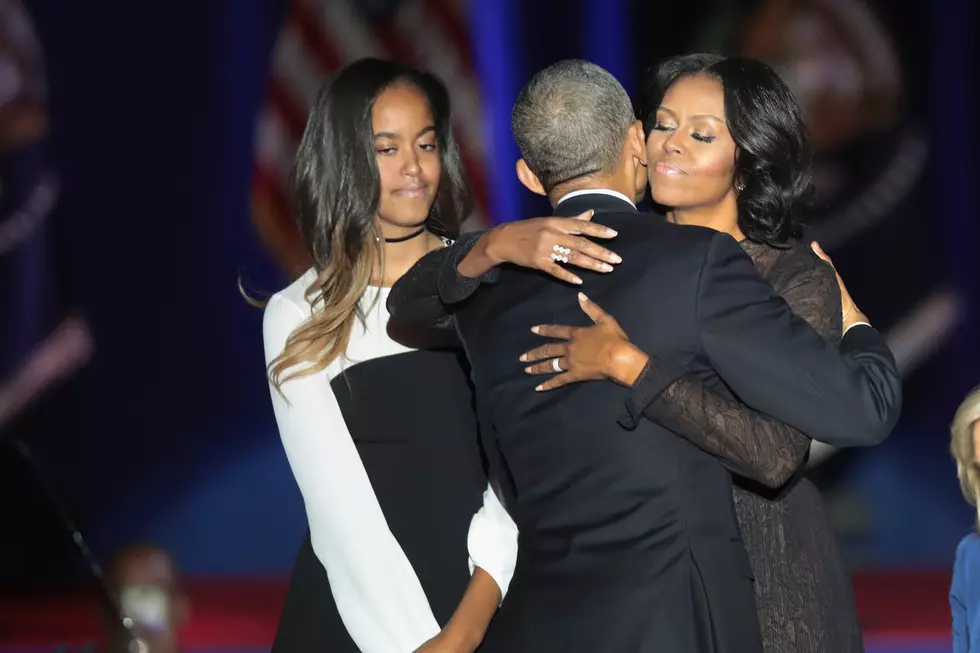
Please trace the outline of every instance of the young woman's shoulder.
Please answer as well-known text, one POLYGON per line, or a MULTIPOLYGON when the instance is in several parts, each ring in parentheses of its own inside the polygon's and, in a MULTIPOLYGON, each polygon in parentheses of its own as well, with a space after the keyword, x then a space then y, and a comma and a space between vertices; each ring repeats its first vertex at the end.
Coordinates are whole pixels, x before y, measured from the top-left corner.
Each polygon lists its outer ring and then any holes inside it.
POLYGON ((278 292, 271 298, 269 305, 285 303, 291 304, 297 307, 303 308, 305 313, 309 311, 309 304, 306 299, 306 294, 310 286, 316 280, 316 273, 315 269, 311 267, 294 281, 289 285, 278 292))
POLYGON ((292 331, 311 317, 311 307, 306 297, 307 290, 316 277, 315 269, 311 268, 288 286, 272 296, 265 307, 263 319, 263 338, 266 347, 267 355, 272 351, 272 358, 281 353, 286 340, 292 331))

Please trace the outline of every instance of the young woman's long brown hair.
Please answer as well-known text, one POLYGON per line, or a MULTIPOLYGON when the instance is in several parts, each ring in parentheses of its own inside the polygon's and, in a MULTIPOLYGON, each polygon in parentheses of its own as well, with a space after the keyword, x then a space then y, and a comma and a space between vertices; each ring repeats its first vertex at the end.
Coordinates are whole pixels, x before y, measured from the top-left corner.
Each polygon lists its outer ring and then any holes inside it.
POLYGON ((294 211, 302 238, 314 263, 317 276, 305 295, 313 308, 311 318, 289 335, 283 352, 269 364, 270 380, 279 391, 286 380, 320 371, 346 352, 355 322, 364 317, 359 303, 376 268, 383 269, 384 245, 376 222, 381 192, 372 125, 372 108, 380 93, 399 83, 410 84, 426 97, 435 125, 441 165, 441 181, 425 225, 431 232, 455 237, 460 219, 469 212, 470 198, 458 149, 451 132, 450 100, 445 86, 432 75, 395 62, 370 58, 356 61, 337 71, 322 87, 311 110, 296 157, 293 173, 294 211))

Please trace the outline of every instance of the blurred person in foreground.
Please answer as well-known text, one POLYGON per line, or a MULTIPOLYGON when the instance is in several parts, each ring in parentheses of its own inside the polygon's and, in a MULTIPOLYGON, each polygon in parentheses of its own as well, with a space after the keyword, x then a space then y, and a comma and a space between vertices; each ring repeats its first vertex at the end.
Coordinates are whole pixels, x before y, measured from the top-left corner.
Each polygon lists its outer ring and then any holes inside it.
POLYGON ((121 616, 132 620, 132 635, 140 639, 146 646, 138 653, 179 653, 178 632, 187 622, 189 602, 179 583, 179 573, 170 554, 161 548, 150 545, 136 545, 123 548, 113 556, 106 568, 106 581, 123 615, 116 615, 104 610, 104 630, 109 653, 135 653, 130 650, 130 634, 121 624, 121 616))
MULTIPOLYGON (((957 548, 952 582, 949 597, 952 614, 953 653, 966 653, 970 651, 980 651, 980 578, 973 577, 980 574, 980 535, 974 532, 964 537, 957 548)), ((951 451, 955 461, 961 489, 966 500, 978 510, 978 525, 980 525, 980 386, 968 394, 955 414, 951 427, 951 451)))

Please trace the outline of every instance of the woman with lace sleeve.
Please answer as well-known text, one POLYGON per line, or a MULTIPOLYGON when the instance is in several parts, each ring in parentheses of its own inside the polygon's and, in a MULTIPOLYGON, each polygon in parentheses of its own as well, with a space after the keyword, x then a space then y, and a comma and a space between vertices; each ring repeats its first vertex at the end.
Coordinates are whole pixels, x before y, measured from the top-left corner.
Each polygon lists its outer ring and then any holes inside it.
POLYGON ((468 208, 468 190, 450 128, 449 98, 444 86, 433 76, 393 62, 364 58, 341 69, 324 85, 311 110, 294 166, 296 211, 301 234, 314 265, 296 281, 272 297, 265 310, 263 332, 273 406, 286 455, 305 504, 311 534, 300 552, 273 649, 279 653, 319 650, 341 653, 450 653, 475 650, 510 581, 516 559, 516 528, 489 486, 480 450, 471 390, 460 357, 453 352, 415 351, 393 341, 387 334, 386 298, 391 285, 425 253, 442 248, 468 208))

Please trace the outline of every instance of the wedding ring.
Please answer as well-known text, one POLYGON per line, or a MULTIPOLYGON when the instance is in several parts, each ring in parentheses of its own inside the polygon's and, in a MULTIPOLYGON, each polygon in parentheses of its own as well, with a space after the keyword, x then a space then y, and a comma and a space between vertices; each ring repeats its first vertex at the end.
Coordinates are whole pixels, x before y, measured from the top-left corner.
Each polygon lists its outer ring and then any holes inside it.
POLYGON ((571 249, 557 244, 553 246, 553 251, 561 255, 567 256, 571 253, 571 249))
POLYGON ((555 373, 562 373, 564 370, 561 368, 560 363, 558 358, 554 358, 553 360, 552 358, 552 366, 555 373))
POLYGON ((567 263, 569 260, 567 256, 563 256, 557 253, 553 253, 550 257, 554 262, 567 263))

